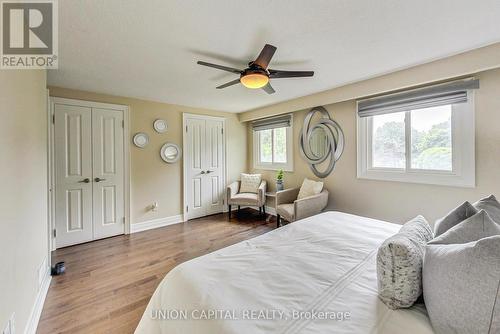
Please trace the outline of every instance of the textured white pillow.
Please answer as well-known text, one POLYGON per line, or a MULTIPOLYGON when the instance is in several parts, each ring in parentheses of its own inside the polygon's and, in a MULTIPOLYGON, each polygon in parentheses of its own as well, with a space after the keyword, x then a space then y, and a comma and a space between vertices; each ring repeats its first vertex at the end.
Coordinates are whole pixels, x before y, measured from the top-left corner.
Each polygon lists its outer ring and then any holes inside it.
POLYGON ((239 192, 242 193, 258 193, 258 189, 260 185, 261 181, 261 174, 249 174, 241 173, 241 183, 239 192))
POLYGON ((422 266, 425 247, 428 241, 433 238, 432 230, 425 218, 421 216, 417 216, 409 222, 405 223, 398 233, 384 241, 384 243, 379 247, 377 257, 377 275, 378 283, 379 297, 390 309, 405 308, 412 306, 422 293, 422 266))
POLYGON ((306 178, 303 182, 298 195, 297 199, 301 200, 300 199, 319 194, 322 191, 323 187, 323 182, 310 180, 306 178))

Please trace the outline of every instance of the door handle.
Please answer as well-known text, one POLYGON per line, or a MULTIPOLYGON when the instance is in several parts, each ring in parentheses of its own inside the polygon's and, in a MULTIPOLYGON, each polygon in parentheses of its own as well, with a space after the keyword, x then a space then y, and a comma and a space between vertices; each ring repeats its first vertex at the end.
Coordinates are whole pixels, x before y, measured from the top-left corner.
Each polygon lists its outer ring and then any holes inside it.
POLYGON ((106 181, 106 179, 102 179, 98 177, 97 177, 93 180, 96 182, 106 181))
POLYGON ((206 173, 208 174, 213 172, 214 171, 207 170, 206 173))
POLYGON ((90 179, 88 178, 86 178, 80 181, 77 182, 81 183, 89 183, 90 181, 90 179))

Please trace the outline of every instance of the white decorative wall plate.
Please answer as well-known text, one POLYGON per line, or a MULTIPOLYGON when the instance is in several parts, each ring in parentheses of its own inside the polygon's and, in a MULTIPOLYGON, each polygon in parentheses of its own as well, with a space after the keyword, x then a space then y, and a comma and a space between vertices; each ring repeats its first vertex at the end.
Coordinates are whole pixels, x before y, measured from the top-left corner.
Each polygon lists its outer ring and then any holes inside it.
POLYGON ((163 133, 167 131, 168 127, 166 120, 158 119, 154 121, 153 126, 156 132, 157 131, 159 133, 163 133))
POLYGON ((162 146, 160 153, 161 158, 166 162, 169 163, 173 163, 177 162, 180 158, 182 153, 181 150, 179 146, 173 143, 167 143, 162 146))
POLYGON ((145 133, 140 132, 140 133, 135 134, 133 138, 133 142, 136 146, 140 148, 144 148, 149 142, 149 136, 145 133))

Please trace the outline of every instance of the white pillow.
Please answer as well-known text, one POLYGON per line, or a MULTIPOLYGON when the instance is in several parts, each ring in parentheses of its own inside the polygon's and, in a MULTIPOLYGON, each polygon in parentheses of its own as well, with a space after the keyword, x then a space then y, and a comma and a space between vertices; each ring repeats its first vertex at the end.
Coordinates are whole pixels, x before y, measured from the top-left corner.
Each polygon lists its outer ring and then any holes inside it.
POLYGON ((241 173, 241 183, 239 192, 242 193, 258 193, 258 189, 260 185, 261 181, 261 174, 249 174, 241 173))
POLYGON ((298 195, 297 199, 301 200, 300 199, 319 194, 322 191, 323 187, 323 182, 310 180, 306 178, 303 182, 298 195))

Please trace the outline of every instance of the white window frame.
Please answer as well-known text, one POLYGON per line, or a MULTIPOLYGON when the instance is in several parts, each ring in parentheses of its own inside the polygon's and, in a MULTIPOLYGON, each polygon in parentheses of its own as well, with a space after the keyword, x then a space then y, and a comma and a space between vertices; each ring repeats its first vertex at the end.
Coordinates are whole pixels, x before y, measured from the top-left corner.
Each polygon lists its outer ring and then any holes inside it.
MULTIPOLYGON (((282 163, 264 162, 260 161, 260 131, 253 131, 253 169, 270 170, 278 170, 282 169, 288 172, 293 172, 293 118, 289 127, 286 127, 286 157, 287 163, 282 163)), ((274 159, 274 131, 272 140, 273 146, 273 153, 272 155, 274 159)))
POLYGON ((371 147, 372 125, 372 117, 357 117, 357 179, 364 179, 440 185, 474 188, 475 184, 475 141, 474 108, 474 91, 469 89, 468 94, 467 103, 453 104, 451 120, 452 134, 452 171, 411 169, 411 137, 410 110, 405 113, 405 148, 406 167, 401 169, 397 168, 388 168, 372 167, 371 147))

